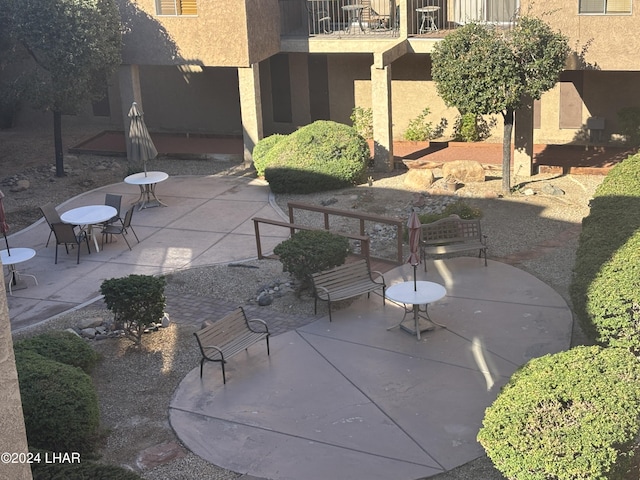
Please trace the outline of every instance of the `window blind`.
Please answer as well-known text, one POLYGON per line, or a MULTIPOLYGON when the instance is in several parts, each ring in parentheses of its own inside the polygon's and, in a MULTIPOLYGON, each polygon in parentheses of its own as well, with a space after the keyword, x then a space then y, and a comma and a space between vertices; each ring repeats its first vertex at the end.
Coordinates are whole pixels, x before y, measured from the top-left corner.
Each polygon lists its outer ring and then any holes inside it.
POLYGON ((197 15, 197 0, 158 0, 158 14, 163 15, 197 15))

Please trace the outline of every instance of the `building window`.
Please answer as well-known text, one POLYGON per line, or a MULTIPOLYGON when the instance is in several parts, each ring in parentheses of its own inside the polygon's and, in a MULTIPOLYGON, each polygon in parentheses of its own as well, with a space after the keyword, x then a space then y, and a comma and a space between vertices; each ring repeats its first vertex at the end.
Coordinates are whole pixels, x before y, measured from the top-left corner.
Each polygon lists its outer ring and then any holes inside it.
POLYGON ((579 14, 605 14, 609 15, 622 14, 631 14, 631 8, 632 0, 579 0, 579 14))
POLYGON ((197 0, 157 0, 157 9, 158 15, 197 15, 197 0))

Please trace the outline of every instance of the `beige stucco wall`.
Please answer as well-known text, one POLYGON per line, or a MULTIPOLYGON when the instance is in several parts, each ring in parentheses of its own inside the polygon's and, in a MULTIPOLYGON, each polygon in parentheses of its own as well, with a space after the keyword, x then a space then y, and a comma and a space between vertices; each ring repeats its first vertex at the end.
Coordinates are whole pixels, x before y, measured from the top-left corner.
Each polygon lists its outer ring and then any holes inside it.
MULTIPOLYGON (((4 452, 20 454, 26 454, 28 450, 26 434, 18 380, 15 364, 9 314, 6 296, 4 279, 0 279, 0 386, 0 424, 2 428, 2 435, 0 435, 0 452, 4 452)), ((8 462, 4 458, 0 465, 0 479, 27 480, 32 478, 29 463, 23 461, 14 463, 8 462)))
POLYGON ((589 45, 584 59, 587 63, 601 70, 640 70, 640 57, 637 53, 640 49, 640 36, 629 32, 637 32, 640 24, 640 0, 632 0, 632 14, 618 15, 578 15, 578 1, 554 0, 537 1, 531 0, 521 0, 521 12, 535 16, 541 16, 551 27, 567 36, 571 47, 576 51, 580 52, 584 46, 589 45))
POLYGON ((209 66, 232 66, 247 67, 278 52, 280 43, 279 34, 279 9, 277 0, 246 0, 198 1, 198 16, 157 16, 155 0, 117 0, 125 29, 124 38, 123 63, 146 65, 195 64, 209 66))

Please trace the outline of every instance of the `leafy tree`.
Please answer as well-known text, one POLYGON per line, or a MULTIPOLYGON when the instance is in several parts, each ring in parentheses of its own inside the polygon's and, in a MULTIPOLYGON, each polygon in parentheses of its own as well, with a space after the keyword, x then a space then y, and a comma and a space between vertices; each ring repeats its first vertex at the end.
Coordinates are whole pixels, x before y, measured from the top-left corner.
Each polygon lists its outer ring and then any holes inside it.
POLYGON ((503 152, 503 191, 510 192, 511 141, 514 121, 514 113, 528 98, 539 99, 543 93, 555 85, 564 66, 569 47, 565 36, 555 32, 541 19, 521 16, 512 30, 503 30, 490 26, 470 23, 450 34, 435 46, 432 56, 433 79, 436 83, 438 92, 448 106, 458 108, 462 114, 502 114, 504 121, 503 152))
POLYGON ((122 43, 119 12, 113 0, 0 0, 0 9, 4 18, 0 21, 8 30, 8 37, 34 60, 23 76, 25 97, 35 108, 53 112, 56 176, 64 176, 61 114, 75 114, 85 102, 104 99, 107 82, 121 62, 120 52, 122 43))

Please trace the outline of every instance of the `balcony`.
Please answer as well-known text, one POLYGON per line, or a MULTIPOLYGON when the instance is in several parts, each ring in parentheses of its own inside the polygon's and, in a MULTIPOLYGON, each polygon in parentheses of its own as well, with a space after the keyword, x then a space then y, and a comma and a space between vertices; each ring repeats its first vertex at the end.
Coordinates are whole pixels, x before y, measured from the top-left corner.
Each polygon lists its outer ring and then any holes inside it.
POLYGON ((364 35, 371 39, 405 36, 419 38, 443 38, 447 33, 468 23, 484 23, 501 28, 509 28, 515 20, 519 7, 519 0, 279 0, 281 21, 281 37, 314 37, 342 39, 357 38, 362 39, 364 35), (401 18, 403 10, 407 12, 405 21, 401 18))

